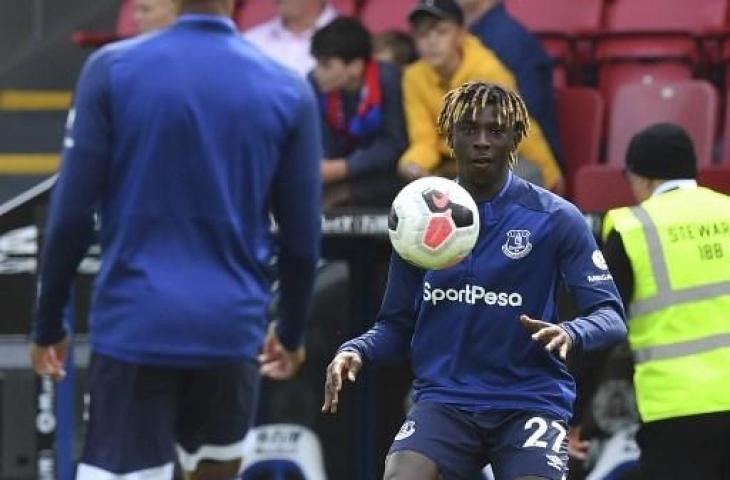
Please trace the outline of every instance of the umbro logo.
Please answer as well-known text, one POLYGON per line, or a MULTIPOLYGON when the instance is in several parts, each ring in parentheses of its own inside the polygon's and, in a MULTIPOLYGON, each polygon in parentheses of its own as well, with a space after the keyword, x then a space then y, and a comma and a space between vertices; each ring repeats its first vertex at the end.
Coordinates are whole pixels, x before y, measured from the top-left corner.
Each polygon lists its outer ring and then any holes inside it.
POLYGON ((411 436, 415 433, 415 421, 411 420, 406 420, 403 424, 399 431, 396 435, 394 440, 396 441, 403 440, 411 436))
POLYGON ((547 454, 549 455, 546 455, 548 465, 560 471, 562 471, 564 467, 564 464, 562 459, 557 455, 547 454))

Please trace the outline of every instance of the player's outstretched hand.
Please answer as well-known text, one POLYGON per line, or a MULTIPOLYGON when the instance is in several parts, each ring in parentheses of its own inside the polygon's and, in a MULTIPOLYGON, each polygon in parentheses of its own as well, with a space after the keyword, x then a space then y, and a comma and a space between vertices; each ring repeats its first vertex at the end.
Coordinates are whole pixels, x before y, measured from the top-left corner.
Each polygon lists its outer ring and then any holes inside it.
POLYGON ((533 319, 526 315, 520 315, 520 322, 532 335, 532 339, 539 342, 544 345, 545 350, 549 352, 557 351, 561 359, 565 360, 568 352, 572 346, 572 342, 571 338, 565 330, 559 326, 545 321, 533 319))
POLYGON ((323 413, 336 413, 339 399, 339 393, 343 384, 342 378, 346 375, 350 382, 355 382, 358 373, 362 366, 362 358, 357 352, 351 351, 342 351, 337 354, 327 368, 324 396, 324 403, 321 409, 323 413))
POLYGON ((38 375, 45 376, 50 376, 53 380, 58 381, 62 380, 66 374, 64 367, 68 349, 68 337, 66 337, 57 344, 46 346, 41 346, 34 343, 30 344, 30 356, 33 369, 38 375))
POLYGON ((285 380, 291 378, 296 375, 304 361, 306 356, 304 346, 294 351, 287 350, 282 344, 278 337, 275 327, 275 323, 270 323, 267 335, 262 352, 258 357, 261 375, 276 380, 285 380))

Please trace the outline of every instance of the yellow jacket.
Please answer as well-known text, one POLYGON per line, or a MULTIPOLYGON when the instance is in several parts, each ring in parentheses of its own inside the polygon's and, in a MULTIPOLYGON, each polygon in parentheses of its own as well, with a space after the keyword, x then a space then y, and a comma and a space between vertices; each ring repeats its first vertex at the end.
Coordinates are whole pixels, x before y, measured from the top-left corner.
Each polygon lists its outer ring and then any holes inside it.
MULTIPOLYGON (((437 170, 441 167, 442 158, 448 155, 449 151, 446 141, 439 136, 437 126, 437 118, 443 103, 443 96, 450 90, 470 81, 480 80, 498 84, 510 90, 516 90, 516 82, 514 77, 492 51, 488 49, 473 35, 467 34, 463 44, 461 64, 447 84, 443 82, 433 67, 423 60, 419 60, 405 69, 402 80, 404 104, 409 137, 409 147, 400 159, 400 163, 413 163, 430 172, 437 170)), ((540 169, 547 188, 552 188, 561 176, 559 168, 547 142, 537 122, 531 117, 531 126, 528 136, 523 139, 518 149, 519 155, 532 162, 540 169)))

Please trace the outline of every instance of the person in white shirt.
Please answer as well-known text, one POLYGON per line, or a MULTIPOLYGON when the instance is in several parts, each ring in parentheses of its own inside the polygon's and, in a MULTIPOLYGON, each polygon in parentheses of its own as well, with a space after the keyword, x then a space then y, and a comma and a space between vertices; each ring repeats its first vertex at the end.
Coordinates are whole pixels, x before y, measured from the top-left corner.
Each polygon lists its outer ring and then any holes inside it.
POLYGON ((304 77, 314 68, 316 62, 310 53, 311 38, 316 30, 324 26, 337 17, 337 11, 325 0, 256 0, 260 1, 275 1, 278 14, 275 18, 256 26, 244 33, 244 37, 258 47, 273 59, 295 71, 304 77))

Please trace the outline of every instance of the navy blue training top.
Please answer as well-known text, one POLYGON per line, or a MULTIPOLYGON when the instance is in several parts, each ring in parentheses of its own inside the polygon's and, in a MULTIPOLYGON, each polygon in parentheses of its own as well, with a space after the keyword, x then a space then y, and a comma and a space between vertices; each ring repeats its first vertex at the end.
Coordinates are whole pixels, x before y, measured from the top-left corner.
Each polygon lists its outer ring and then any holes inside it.
POLYGON ((524 410, 547 412, 568 420, 575 396, 575 384, 563 361, 534 340, 519 321, 520 314, 557 324, 556 292, 561 281, 577 299, 582 316, 560 324, 572 338, 574 349, 592 350, 609 347, 625 338, 626 330, 622 303, 602 255, 582 215, 570 202, 510 174, 504 188, 492 200, 479 203, 480 234, 471 255, 453 267, 437 271, 425 271, 408 264, 396 254, 392 256, 385 294, 375 325, 366 333, 344 344, 341 349, 358 351, 367 361, 383 361, 410 353, 414 376, 415 399, 449 404, 469 411, 524 410))
POLYGON ((283 317, 278 332, 288 349, 300 345, 320 245, 320 162, 322 157, 317 105, 309 86, 293 73, 275 64, 237 34, 234 24, 227 18, 208 15, 183 15, 173 26, 156 33, 110 45, 92 55, 82 70, 69 120, 61 169, 52 197, 39 275, 39 294, 32 339, 46 346, 63 337, 62 314, 77 267, 93 237, 94 217, 99 221, 102 264, 96 280, 90 314, 90 336, 93 350, 119 359, 139 363, 195 365, 256 356, 264 337, 270 292, 270 265, 274 246, 269 217, 272 210, 279 224, 278 254, 283 317))

